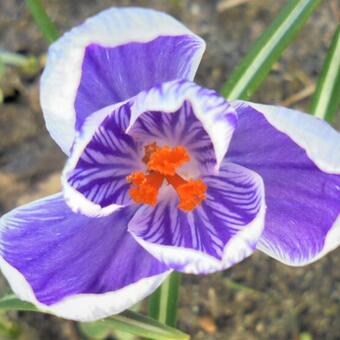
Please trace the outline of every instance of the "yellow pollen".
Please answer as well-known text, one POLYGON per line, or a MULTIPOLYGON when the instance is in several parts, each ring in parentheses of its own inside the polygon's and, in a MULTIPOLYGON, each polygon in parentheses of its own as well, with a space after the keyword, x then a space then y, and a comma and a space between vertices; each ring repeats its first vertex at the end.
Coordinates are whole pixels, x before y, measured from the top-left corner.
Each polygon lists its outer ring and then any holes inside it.
POLYGON ((173 148, 168 146, 158 147, 156 142, 145 146, 145 154, 142 161, 146 163, 148 171, 147 174, 140 171, 133 172, 131 175, 127 176, 127 181, 132 184, 129 193, 132 199, 139 204, 148 204, 154 207, 157 203, 157 197, 160 188, 165 178, 169 184, 173 186, 177 193, 179 198, 178 208, 186 212, 192 211, 196 207, 201 204, 206 197, 207 186, 202 179, 187 181, 177 174, 176 170, 191 159, 188 153, 184 146, 177 146, 173 148))

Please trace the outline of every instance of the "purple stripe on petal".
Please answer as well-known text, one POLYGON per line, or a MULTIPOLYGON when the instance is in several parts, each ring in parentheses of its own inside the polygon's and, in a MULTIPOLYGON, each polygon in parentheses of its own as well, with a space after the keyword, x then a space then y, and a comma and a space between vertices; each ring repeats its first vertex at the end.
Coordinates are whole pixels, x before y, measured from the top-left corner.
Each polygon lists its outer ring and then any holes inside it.
POLYGON ((155 142, 160 145, 168 145, 173 146, 182 145, 186 147, 198 167, 202 173, 217 171, 226 152, 237 121, 236 113, 229 103, 212 90, 201 87, 191 82, 178 80, 161 84, 136 96, 131 102, 131 121, 127 132, 138 142, 146 144, 155 142))
POLYGON ((156 207, 141 206, 131 220, 128 227, 130 232, 135 236, 136 240, 152 254, 175 270, 191 273, 206 273, 224 269, 242 260, 253 252, 257 241, 263 229, 264 213, 265 208, 263 192, 263 184, 261 179, 256 173, 235 164, 224 162, 218 176, 204 176, 203 179, 208 187, 206 200, 192 212, 186 213, 177 208, 178 200, 177 196, 172 188, 166 187, 167 192, 160 193, 160 200, 156 207))
POLYGON ((151 111, 143 113, 134 124, 129 133, 136 140, 147 144, 155 142, 160 146, 165 145, 173 147, 180 145, 184 146, 188 151, 195 164, 199 168, 201 173, 211 172, 216 165, 216 159, 214 149, 210 137, 204 129, 201 123, 194 114, 190 102, 185 101, 180 109, 172 113, 168 113, 157 111, 151 111))
POLYGON ((236 106, 239 116, 239 122, 232 139, 227 159, 251 169, 255 171, 262 176, 265 186, 267 208, 265 229, 257 248, 285 263, 293 265, 302 265, 313 261, 340 244, 340 227, 339 223, 340 203, 340 174, 331 174, 331 169, 336 169, 335 161, 340 153, 340 135, 324 122, 311 116, 284 108, 239 102, 236 106), (321 171, 320 167, 328 171, 321 171))
POLYGON ((134 171, 146 170, 143 161, 145 145, 156 142, 159 146, 168 145, 173 146, 184 145, 188 150, 192 160, 180 168, 180 175, 187 177, 194 178, 202 174, 218 172, 220 161, 224 156, 236 124, 236 113, 230 105, 214 91, 202 88, 191 82, 180 80, 163 83, 139 94, 128 101, 107 107, 94 113, 86 120, 72 149, 72 154, 64 169, 63 182, 65 197, 71 208, 76 212, 80 211, 89 216, 105 215, 123 206, 133 203, 128 192, 130 185, 125 178, 134 171))
POLYGON ((106 108, 93 115, 86 124, 75 144, 73 148, 71 156, 64 170, 63 180, 65 196, 71 208, 75 211, 81 211, 88 215, 94 215, 86 207, 91 204, 98 207, 98 211, 110 207, 127 205, 132 203, 131 199, 128 193, 130 186, 125 178, 132 172, 142 167, 142 154, 140 154, 140 149, 131 136, 128 135, 124 132, 129 123, 130 113, 130 104, 127 103, 116 108, 106 108), (85 205, 84 200, 89 202, 85 205), (79 198, 80 194, 83 200, 79 198))
MULTIPOLYGON (((14 210, 0 219, 0 249, 2 260, 20 272, 33 290, 35 297, 39 303, 50 306, 52 313, 55 304, 68 297, 68 305, 71 309, 63 310, 60 306, 56 309, 58 315, 69 318, 84 319, 94 319, 119 312, 145 296, 152 289, 156 288, 152 279, 148 287, 138 283, 143 279, 155 277, 155 280, 160 280, 159 274, 164 273, 168 269, 151 256, 139 245, 134 240, 127 231, 127 224, 135 209, 127 208, 107 217, 97 218, 90 218, 80 214, 74 214, 65 203, 61 195, 57 194, 14 210), (112 299, 114 295, 107 295, 107 301, 111 300, 111 306, 101 306, 98 299, 98 304, 76 306, 76 298, 73 307, 71 298, 103 293, 116 294, 116 299, 112 299), (125 287, 133 285, 133 293, 130 297, 123 294, 125 287)), ((25 298, 24 286, 15 289, 19 296, 25 298)), ((11 276, 7 276, 11 285, 16 286, 16 282, 11 276)))

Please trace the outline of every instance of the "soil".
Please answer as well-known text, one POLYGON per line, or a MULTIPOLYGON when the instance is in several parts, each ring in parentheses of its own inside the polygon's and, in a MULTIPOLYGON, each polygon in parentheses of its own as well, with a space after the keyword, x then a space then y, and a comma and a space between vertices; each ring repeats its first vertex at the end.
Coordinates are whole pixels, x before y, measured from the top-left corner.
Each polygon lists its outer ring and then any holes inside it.
MULTIPOLYGON (((232 340, 255 339, 315 339, 330 340, 340 339, 340 268, 340 250, 336 250, 318 262, 301 268, 288 267, 259 252, 227 271, 206 276, 184 276, 181 291, 179 314, 179 328, 191 334, 193 339, 228 339, 232 340)), ((142 6, 160 9, 173 15, 206 40, 207 49, 195 80, 204 86, 219 89, 254 41, 273 19, 278 11, 286 1, 280 0, 249 1, 229 9, 224 7, 227 1, 178 1, 88 0, 78 1, 44 0, 47 10, 59 29, 63 32, 80 23, 87 17, 109 6, 142 6)), ((38 98, 40 71, 29 75, 9 66, 0 81, 4 96, 4 102, 0 109, 0 215, 16 206, 58 191, 60 187, 59 175, 65 161, 65 156, 49 136, 44 126, 38 98)), ((280 104, 307 111, 310 100, 309 96, 319 74, 332 35, 339 20, 340 10, 336 1, 329 0, 322 3, 294 42, 287 50, 253 98, 257 102, 280 104), (295 98, 301 92, 306 91, 307 95, 295 98)), ((28 55, 43 56, 48 47, 33 21, 22 0, 0 0, 0 48, 28 55)), ((22 339, 83 339, 75 323, 44 315, 10 312, 9 318, 20 326, 22 339)), ((340 129, 340 114, 338 112, 334 125, 340 129)), ((5 292, 5 282, 1 279, 1 290, 5 292)))

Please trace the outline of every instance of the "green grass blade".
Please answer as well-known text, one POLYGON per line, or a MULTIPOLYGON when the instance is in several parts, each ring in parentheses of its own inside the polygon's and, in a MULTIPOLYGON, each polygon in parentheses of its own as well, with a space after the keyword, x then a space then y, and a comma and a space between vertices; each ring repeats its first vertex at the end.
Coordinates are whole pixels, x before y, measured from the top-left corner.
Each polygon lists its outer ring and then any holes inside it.
POLYGON ((51 43, 56 40, 59 36, 58 30, 56 28, 53 23, 48 16, 42 4, 41 0, 26 0, 26 4, 30 11, 36 23, 40 29, 48 43, 51 43))
POLYGON ((4 65, 18 66, 20 67, 25 66, 28 62, 28 58, 17 53, 13 53, 0 48, 0 62, 4 65))
POLYGON ((333 116, 337 109, 340 101, 340 25, 339 25, 334 35, 322 68, 321 74, 317 83, 316 90, 312 98, 312 102, 310 112, 320 118, 330 121, 332 120, 333 116))
POLYGON ((172 272, 162 285, 153 295, 149 297, 149 316, 157 320, 170 326, 175 327, 177 319, 177 309, 179 289, 181 277, 180 278, 180 273, 172 272))
POLYGON ((270 71, 273 65, 279 58, 285 49, 293 39, 322 0, 290 0, 287 4, 280 12, 274 21, 256 42, 251 50, 244 58, 239 65, 231 75, 229 79, 223 87, 221 91, 222 95, 230 100, 239 99, 247 100, 251 97, 270 71))
POLYGON ((186 340, 190 339, 189 335, 179 331, 178 330, 153 319, 135 312, 131 311, 126 311, 121 314, 105 320, 99 321, 107 325, 111 325, 114 329, 136 335, 151 339, 160 340, 177 340, 186 340))
POLYGON ((98 321, 95 322, 79 323, 78 326, 81 332, 82 333, 88 338, 92 340, 100 340, 108 338, 111 334, 113 332, 112 327, 108 327, 103 325, 98 321))
MULTIPOLYGON (((151 339, 162 340, 188 340, 190 336, 171 327, 163 324, 153 319, 133 311, 128 310, 118 315, 115 315, 109 318, 94 322, 84 324, 84 328, 88 331, 97 332, 98 335, 101 327, 106 331, 109 330, 116 330, 151 339)), ((38 309, 30 303, 19 300, 13 295, 8 295, 0 298, 0 310, 5 311, 25 311, 49 313, 38 309)), ((105 334, 104 330, 102 334, 105 334)))
POLYGON ((5 70, 5 65, 8 65, 18 67, 26 74, 30 75, 38 72, 40 66, 40 62, 37 57, 33 56, 24 56, 20 54, 16 53, 13 53, 6 50, 0 48, 0 80, 2 75, 2 74, 5 70))
POLYGON ((3 102, 4 98, 3 92, 1 87, 2 85, 2 78, 5 71, 5 65, 2 61, 0 57, 0 106, 3 102))
POLYGON ((5 311, 15 310, 18 311, 27 311, 40 312, 33 304, 17 299, 14 295, 10 294, 12 295, 7 295, 1 298, 0 301, 0 310, 5 311))

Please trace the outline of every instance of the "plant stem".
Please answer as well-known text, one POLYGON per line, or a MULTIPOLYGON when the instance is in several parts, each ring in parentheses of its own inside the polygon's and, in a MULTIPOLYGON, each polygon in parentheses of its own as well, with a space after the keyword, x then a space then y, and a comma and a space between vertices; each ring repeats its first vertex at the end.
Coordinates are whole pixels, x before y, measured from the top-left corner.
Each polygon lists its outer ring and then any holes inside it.
POLYGON ((149 297, 149 315, 153 318, 172 327, 176 327, 177 315, 177 311, 178 297, 181 278, 181 274, 177 272, 172 272, 169 276, 164 282, 161 287, 156 290, 154 294, 149 297))

